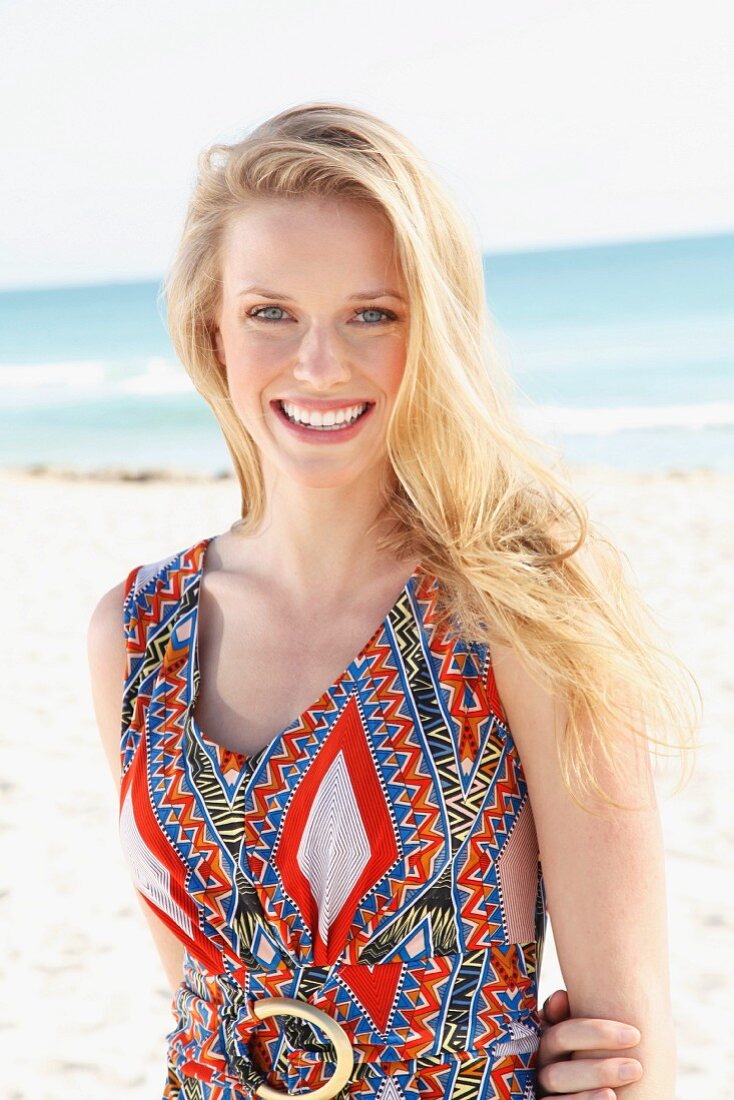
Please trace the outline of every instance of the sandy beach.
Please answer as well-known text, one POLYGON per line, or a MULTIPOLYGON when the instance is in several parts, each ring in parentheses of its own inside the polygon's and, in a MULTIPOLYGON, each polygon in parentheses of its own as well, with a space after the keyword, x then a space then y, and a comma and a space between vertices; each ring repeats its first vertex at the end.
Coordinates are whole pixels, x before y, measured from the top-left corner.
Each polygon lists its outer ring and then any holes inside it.
MULTIPOLYGON (((172 1028, 169 988, 130 882, 118 841, 116 794, 95 726, 86 663, 86 629, 95 602, 135 565, 154 561, 227 528, 240 514, 235 479, 89 477, 5 472, 0 475, 0 511, 6 536, 3 567, 6 628, 2 636, 2 665, 6 684, 0 740, 0 850, 3 951, 0 957, 0 1059, 6 1100, 158 1100, 164 1084, 165 1034, 172 1028)), ((624 550, 641 587, 673 645, 699 681, 704 695, 704 728, 694 776, 681 793, 671 796, 672 782, 660 777, 659 794, 666 846, 671 974, 679 1057, 678 1100, 722 1099, 734 1076, 734 1057, 729 1054, 734 973, 734 919, 725 888, 734 852, 731 797, 734 781, 734 680, 731 633, 734 556, 734 473, 629 474, 599 469, 577 469, 573 477, 593 516, 624 550)), ((563 983, 550 936, 546 945, 540 999, 563 983)))

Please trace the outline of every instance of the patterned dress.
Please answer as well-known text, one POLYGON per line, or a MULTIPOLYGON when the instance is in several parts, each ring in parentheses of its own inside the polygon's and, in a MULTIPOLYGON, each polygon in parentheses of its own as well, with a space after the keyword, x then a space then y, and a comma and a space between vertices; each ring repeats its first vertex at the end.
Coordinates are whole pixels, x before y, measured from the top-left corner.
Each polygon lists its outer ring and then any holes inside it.
POLYGON ((124 610, 127 657, 122 709, 120 839, 136 890, 184 946, 183 979, 170 1005, 175 1024, 167 1036, 167 1075, 161 1100, 251 1100, 262 1081, 286 1093, 304 1093, 325 1083, 335 1068, 335 1049, 319 1026, 286 1014, 260 1020, 251 1009, 258 998, 280 996, 305 1000, 336 1019, 351 1039, 356 1063, 337 1100, 358 1096, 364 1100, 528 1100, 535 1097, 535 1067, 539 1042, 538 978, 546 925, 546 908, 537 838, 522 765, 498 697, 488 649, 434 624, 438 581, 418 565, 375 634, 322 696, 262 749, 248 756, 219 747, 201 731, 192 713, 198 688, 197 609, 207 538, 159 562, 134 568, 127 577, 124 610))

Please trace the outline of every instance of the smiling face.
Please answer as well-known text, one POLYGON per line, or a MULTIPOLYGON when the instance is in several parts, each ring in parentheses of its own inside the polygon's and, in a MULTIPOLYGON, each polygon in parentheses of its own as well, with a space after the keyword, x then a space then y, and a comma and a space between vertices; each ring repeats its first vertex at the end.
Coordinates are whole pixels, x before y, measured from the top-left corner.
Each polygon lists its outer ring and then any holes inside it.
POLYGON ((264 466, 272 465, 303 484, 318 487, 341 487, 384 460, 386 423, 405 368, 409 311, 406 286, 392 251, 392 231, 384 216, 353 200, 306 197, 259 200, 235 219, 223 241, 222 298, 215 336, 217 357, 226 370, 228 386, 235 412, 259 448, 264 466))

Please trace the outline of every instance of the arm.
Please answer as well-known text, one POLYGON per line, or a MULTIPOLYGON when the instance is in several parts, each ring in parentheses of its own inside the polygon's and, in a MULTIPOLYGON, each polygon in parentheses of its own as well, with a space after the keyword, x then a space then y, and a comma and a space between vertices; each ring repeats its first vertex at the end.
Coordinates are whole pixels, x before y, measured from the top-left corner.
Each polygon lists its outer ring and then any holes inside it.
POLYGON ((669 983, 663 844, 648 756, 630 739, 623 788, 605 771, 599 772, 602 785, 619 801, 645 807, 634 812, 596 805, 602 816, 595 816, 576 806, 565 788, 557 760, 555 737, 566 721, 566 708, 531 677, 511 648, 494 643, 492 661, 498 693, 523 764, 534 815, 549 909, 552 913, 555 944, 568 991, 571 1016, 620 1019, 638 1028, 643 1040, 626 1052, 641 1062, 643 1069, 641 1080, 622 1087, 625 1100, 673 1100, 675 1081, 675 1045, 669 983))
MULTIPOLYGON (((95 608, 88 626, 87 645, 93 704, 103 750, 107 758, 119 800, 121 781, 120 739, 121 735, 121 704, 126 665, 126 650, 122 611, 124 596, 124 581, 103 596, 95 608)), ((134 891, 149 926, 169 984, 174 994, 182 979, 183 971, 183 945, 155 914, 138 892, 134 891)))

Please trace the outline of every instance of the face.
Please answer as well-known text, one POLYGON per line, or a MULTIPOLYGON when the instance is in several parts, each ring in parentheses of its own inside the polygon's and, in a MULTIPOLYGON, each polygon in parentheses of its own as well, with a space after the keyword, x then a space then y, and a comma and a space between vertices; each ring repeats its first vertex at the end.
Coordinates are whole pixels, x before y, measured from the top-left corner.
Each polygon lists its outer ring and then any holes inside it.
POLYGON ((223 246, 223 296, 215 335, 217 356, 225 369, 235 412, 259 448, 264 466, 272 465, 303 484, 321 487, 343 486, 385 462, 385 434, 388 417, 404 373, 408 320, 407 289, 392 253, 392 230, 380 213, 353 201, 302 197, 258 201, 231 225, 223 246))

